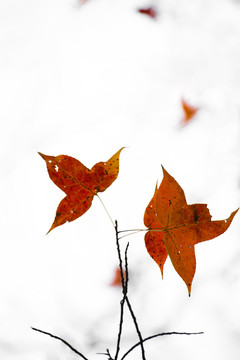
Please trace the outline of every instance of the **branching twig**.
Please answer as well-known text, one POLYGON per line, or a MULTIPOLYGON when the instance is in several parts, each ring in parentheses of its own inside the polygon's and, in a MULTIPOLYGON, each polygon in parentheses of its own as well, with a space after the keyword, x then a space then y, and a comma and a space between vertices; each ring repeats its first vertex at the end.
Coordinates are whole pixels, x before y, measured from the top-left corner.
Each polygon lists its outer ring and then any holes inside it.
MULTIPOLYGON (((127 232, 129 230, 118 231, 118 224, 116 220, 114 224, 109 214, 108 214, 114 226, 116 235, 116 241, 120 272, 121 276, 122 289, 123 297, 120 303, 120 314, 119 329, 117 341, 115 357, 113 359, 110 353, 108 349, 107 349, 106 353, 98 353, 108 356, 108 360, 117 360, 119 355, 123 323, 124 311, 124 306, 126 302, 129 310, 139 338, 139 342, 134 345, 122 356, 121 360, 124 360, 127 355, 138 346, 142 347, 141 348, 142 356, 142 360, 146 360, 144 347, 143 343, 149 340, 160 336, 171 335, 192 335, 203 334, 203 332, 188 333, 186 332, 169 332, 161 333, 150 336, 143 339, 138 325, 136 317, 134 313, 130 302, 127 294, 128 292, 128 283, 129 279, 127 254, 129 243, 127 245, 125 250, 124 267, 123 269, 123 264, 119 242, 120 239, 119 234, 123 232, 127 232)), ((60 341, 73 351, 76 354, 85 360, 89 359, 86 357, 65 340, 58 336, 52 334, 48 332, 32 327, 32 330, 36 331, 49 336, 60 341)), ((146 231, 141 229, 135 231, 146 231)), ((121 236, 123 237, 127 235, 121 236)))
MULTIPOLYGON (((164 332, 166 333, 161 333, 150 336, 142 340, 142 342, 148 341, 149 340, 160 336, 173 335, 197 335, 205 333, 203 332, 196 332, 192 333, 184 332, 164 332)), ((121 360, 122 360, 134 349, 138 346, 142 344, 141 343, 140 341, 133 346, 122 356, 121 360)))
POLYGON ((114 360, 111 356, 109 349, 106 349, 106 353, 98 353, 96 354, 104 355, 108 356, 108 360, 114 360))
POLYGON ((48 332, 44 331, 41 330, 33 327, 31 327, 32 329, 33 330, 49 336, 62 342, 68 347, 75 353, 81 357, 86 360, 88 360, 88 358, 86 358, 83 354, 78 351, 71 345, 66 341, 60 337, 52 334, 48 332))
POLYGON ((126 292, 127 286, 125 286, 125 281, 123 271, 122 261, 120 248, 118 236, 118 225, 117 221, 115 221, 115 225, 116 241, 118 255, 120 272, 121 276, 121 280, 122 286, 123 297, 120 303, 120 318, 118 335, 116 349, 115 358, 113 359, 117 360, 119 353, 120 349, 120 345, 122 330, 123 323, 124 305, 126 298, 126 292))
POLYGON ((115 222, 115 226, 116 240, 119 263, 121 278, 122 285, 123 299, 121 300, 120 321, 119 326, 119 330, 117 344, 115 359, 116 360, 118 356, 120 348, 120 344, 122 328, 123 320, 124 306, 125 300, 126 302, 128 307, 135 326, 140 341, 139 343, 141 347, 142 355, 142 360, 146 360, 142 337, 137 321, 130 302, 127 295, 128 287, 128 273, 127 252, 129 244, 127 246, 125 252, 125 273, 126 278, 124 278, 122 260, 119 242, 119 237, 118 224, 116 220, 115 222))

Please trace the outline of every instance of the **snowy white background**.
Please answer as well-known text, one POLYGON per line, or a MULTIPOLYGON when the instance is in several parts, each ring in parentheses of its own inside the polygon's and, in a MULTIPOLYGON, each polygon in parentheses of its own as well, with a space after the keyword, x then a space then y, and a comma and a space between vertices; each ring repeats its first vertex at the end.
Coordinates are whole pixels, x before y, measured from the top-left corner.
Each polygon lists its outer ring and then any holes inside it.
MULTIPOLYGON (((34 326, 61 336, 91 359, 105 359, 96 352, 104 352, 108 346, 113 354, 118 328, 120 290, 109 286, 117 261, 113 228, 100 202, 96 198, 91 208, 82 218, 58 228, 45 236, 54 218, 57 205, 64 195, 48 178, 45 164, 36 151, 51 155, 66 154, 75 157, 90 168, 98 161, 105 161, 121 147, 126 146, 121 155, 119 178, 101 197, 113 218, 118 220, 120 229, 143 228, 142 220, 145 208, 152 196, 156 181, 162 179, 161 164, 182 185, 189 203, 207 203, 214 219, 224 219, 240 205, 240 2, 232 0, 90 0, 82 6, 75 0, 0 0, 0 98, 1 194, 0 285, 0 358, 6 360, 64 360, 78 358, 71 351, 58 341, 32 331, 29 326, 34 326), (201 108, 194 120, 183 128, 179 126, 182 115, 180 97, 201 108), (154 20, 137 12, 137 8, 151 5, 157 9, 158 17, 154 20)), ((204 335, 187 337, 181 336, 162 337, 146 343, 147 360, 197 360, 201 359, 236 360, 240 358, 240 230, 238 213, 228 231, 217 239, 196 246, 197 270, 193 283, 191 299, 187 294, 187 287, 167 260, 163 282, 158 268, 146 252, 142 233, 125 239, 130 241, 129 258, 130 278, 129 295, 144 337, 163 331, 205 331, 204 335)), ((138 341, 134 328, 126 312, 122 352, 138 341)), ((140 350, 136 348, 127 359, 132 360, 140 359, 140 350)))

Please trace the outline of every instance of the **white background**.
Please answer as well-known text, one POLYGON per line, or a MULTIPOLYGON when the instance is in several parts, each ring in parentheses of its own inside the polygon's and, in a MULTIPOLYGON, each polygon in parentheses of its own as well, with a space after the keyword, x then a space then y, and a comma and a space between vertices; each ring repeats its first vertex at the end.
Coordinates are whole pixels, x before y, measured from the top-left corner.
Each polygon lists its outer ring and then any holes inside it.
MULTIPOLYGON (((90 168, 97 162, 108 160, 121 146, 127 146, 121 153, 119 178, 101 197, 113 218, 118 220, 120 229, 143 228, 143 213, 152 196, 157 179, 162 180, 161 163, 183 188, 189 203, 207 203, 214 219, 226 219, 240 204, 240 2, 236 0, 156 0, 151 2, 140 0, 90 0, 82 5, 76 0, 0 0, 0 98, 1 194, 0 285, 0 358, 6 360, 64 360, 78 358, 70 350, 58 341, 32 331, 31 326, 51 332, 64 338, 90 359, 104 359, 104 355, 95 354, 109 348, 113 356, 118 329, 120 289, 109 286, 117 263, 114 229, 98 199, 94 199, 91 209, 81 218, 54 230, 46 236, 54 218, 57 205, 64 195, 49 179, 45 164, 37 152, 52 155, 66 154, 74 157, 90 168), (196 117, 185 127, 179 126, 182 117, 181 96, 200 109, 196 117), (137 12, 137 8, 151 5, 157 9, 158 17, 153 19, 137 12)), ((130 278, 129 295, 144 337, 163 331, 204 331, 204 335, 162 337, 146 343, 147 360, 240 359, 240 241, 239 213, 228 230, 219 238, 196 245, 197 267, 190 299, 185 284, 167 260, 163 281, 159 269, 145 250, 143 232, 121 241, 123 246, 130 240, 129 259, 130 278)), ((126 310, 122 354, 139 340, 126 310)), ((139 347, 127 359, 141 359, 139 347)))

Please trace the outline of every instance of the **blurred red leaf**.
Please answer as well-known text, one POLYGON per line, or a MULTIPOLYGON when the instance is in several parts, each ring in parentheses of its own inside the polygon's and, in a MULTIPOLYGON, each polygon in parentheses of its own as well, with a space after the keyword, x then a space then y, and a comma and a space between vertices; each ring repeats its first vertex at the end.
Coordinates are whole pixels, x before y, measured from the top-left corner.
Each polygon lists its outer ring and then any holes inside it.
MULTIPOLYGON (((120 287, 122 286, 121 272, 119 267, 118 266, 115 270, 114 276, 112 282, 110 284, 111 286, 120 287)), ((125 272, 124 271, 123 276, 125 276, 125 272)))
POLYGON ((155 9, 151 7, 147 8, 144 8, 138 9, 138 12, 146 15, 152 18, 156 18, 157 17, 157 13, 155 9))

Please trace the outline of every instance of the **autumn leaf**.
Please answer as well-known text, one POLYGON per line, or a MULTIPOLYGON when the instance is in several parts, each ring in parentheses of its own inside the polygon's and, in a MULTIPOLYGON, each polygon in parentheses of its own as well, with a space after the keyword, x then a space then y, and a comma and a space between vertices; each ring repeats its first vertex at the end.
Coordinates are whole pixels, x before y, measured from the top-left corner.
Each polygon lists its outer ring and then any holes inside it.
POLYGON ((138 12, 142 14, 144 14, 152 18, 156 18, 157 17, 157 13, 156 10, 155 10, 151 7, 147 8, 144 8, 138 9, 138 12))
POLYGON ((100 162, 94 165, 91 170, 90 170, 79 161, 72 157, 66 155, 52 156, 45 155, 39 152, 39 154, 46 162, 48 172, 50 178, 60 189, 66 193, 66 197, 59 203, 54 221, 49 231, 67 222, 70 222, 82 216, 91 206, 93 198, 99 192, 105 191, 117 178, 119 170, 119 157, 123 147, 118 152, 111 157, 107 162, 100 162))
POLYGON ((190 122, 199 110, 200 109, 191 105, 183 99, 182 98, 181 103, 183 111, 184 114, 182 119, 181 122, 182 125, 185 125, 190 122))
MULTIPOLYGON (((122 281, 120 267, 116 267, 114 274, 113 280, 111 281, 110 285, 115 287, 119 287, 122 286, 122 281)), ((125 277, 125 272, 123 272, 123 276, 125 277)))
POLYGON ((211 216, 206 204, 194 204, 188 205, 183 190, 174 178, 163 168, 163 179, 158 189, 157 186, 153 196, 145 211, 144 218, 144 223, 148 230, 145 236, 145 244, 148 252, 158 265, 163 277, 163 268, 168 254, 175 269, 186 284, 190 297, 192 281, 195 273, 196 265, 195 251, 194 246, 201 242, 212 239, 220 235, 226 231, 230 225, 238 209, 231 214, 227 220, 212 221, 211 216))

